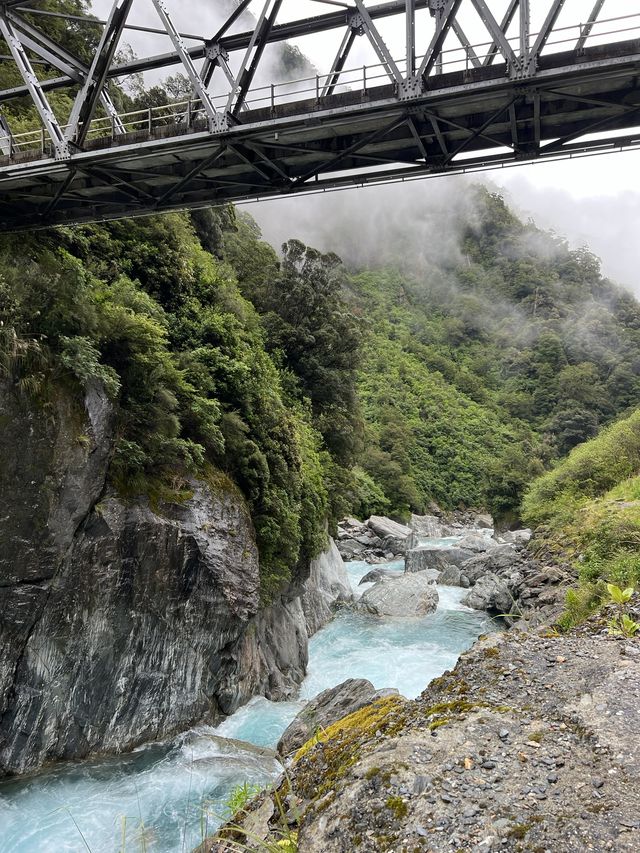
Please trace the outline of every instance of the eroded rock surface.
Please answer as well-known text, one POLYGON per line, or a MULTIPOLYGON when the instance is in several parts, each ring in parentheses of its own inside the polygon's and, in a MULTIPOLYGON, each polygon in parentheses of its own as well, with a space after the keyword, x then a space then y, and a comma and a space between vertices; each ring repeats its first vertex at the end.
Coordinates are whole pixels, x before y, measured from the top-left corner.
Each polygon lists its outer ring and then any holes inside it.
POLYGON ((435 610, 439 599, 433 574, 429 572, 404 574, 394 578, 384 578, 369 589, 365 591, 356 604, 357 608, 373 615, 397 617, 417 617, 427 615, 435 610))
POLYGON ((305 674, 309 633, 327 620, 334 599, 350 593, 343 565, 333 547, 313 563, 309 579, 302 575, 268 607, 260 607, 258 554, 252 522, 242 496, 231 485, 190 482, 191 496, 182 502, 153 504, 143 498, 125 503, 105 487, 112 442, 112 407, 99 388, 90 389, 82 406, 61 390, 45 411, 7 385, 0 388, 0 415, 3 420, 3 464, 0 468, 0 640, 0 774, 26 772, 54 759, 78 759, 97 752, 119 752, 186 728, 200 721, 215 722, 258 693, 277 700, 291 697, 305 674))

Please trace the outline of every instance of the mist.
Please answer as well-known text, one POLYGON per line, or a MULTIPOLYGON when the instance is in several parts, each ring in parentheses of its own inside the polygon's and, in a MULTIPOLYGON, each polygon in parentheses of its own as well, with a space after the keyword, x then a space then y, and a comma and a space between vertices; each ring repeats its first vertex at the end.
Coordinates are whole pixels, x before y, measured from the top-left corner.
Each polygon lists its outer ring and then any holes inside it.
MULTIPOLYGON (((287 239, 295 237, 324 251, 335 251, 349 266, 364 267, 392 262, 417 269, 424 262, 431 266, 460 262, 459 236, 462 228, 473 222, 472 186, 479 183, 503 195, 510 206, 525 221, 531 219, 541 230, 549 230, 566 239, 571 248, 587 247, 600 258, 604 275, 640 296, 640 243, 637 236, 640 224, 640 194, 633 192, 577 198, 567 189, 538 186, 525 177, 511 177, 506 186, 494 183, 490 176, 446 176, 384 186, 371 186, 330 193, 255 203, 245 206, 261 227, 266 240, 277 248, 287 239)), ((546 251, 542 240, 540 251, 546 251)))

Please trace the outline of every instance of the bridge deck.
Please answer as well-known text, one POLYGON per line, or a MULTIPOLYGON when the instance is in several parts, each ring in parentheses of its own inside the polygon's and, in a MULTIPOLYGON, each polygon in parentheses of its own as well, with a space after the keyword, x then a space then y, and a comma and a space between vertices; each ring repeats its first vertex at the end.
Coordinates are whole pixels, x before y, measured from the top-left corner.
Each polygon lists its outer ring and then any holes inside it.
POLYGON ((151 212, 319 190, 394 179, 458 172, 475 168, 624 147, 640 142, 640 92, 640 39, 541 56, 534 77, 509 80, 504 63, 429 77, 429 91, 406 101, 398 98, 394 86, 388 85, 241 112, 241 123, 214 134, 198 116, 187 127, 182 114, 168 119, 161 127, 92 140, 67 160, 56 160, 37 151, 16 152, 12 158, 0 157, 0 230, 6 230, 145 214, 151 212))

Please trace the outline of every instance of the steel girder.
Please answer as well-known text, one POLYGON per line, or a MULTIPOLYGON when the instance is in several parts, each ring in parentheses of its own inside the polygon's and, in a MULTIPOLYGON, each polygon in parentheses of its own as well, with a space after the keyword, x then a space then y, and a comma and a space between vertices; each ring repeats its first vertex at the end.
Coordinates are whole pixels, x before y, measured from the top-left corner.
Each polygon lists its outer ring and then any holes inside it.
POLYGON ((545 53, 565 0, 549 0, 541 31, 531 33, 529 0, 512 0, 499 22, 490 0, 402 0, 373 4, 360 0, 328 5, 342 7, 308 19, 280 21, 284 0, 241 0, 215 34, 191 48, 172 22, 170 0, 152 0, 173 52, 117 65, 113 58, 135 0, 115 0, 90 69, 39 30, 38 4, 0 0, 0 29, 25 84, 0 92, 0 104, 30 96, 45 127, 41 151, 21 150, 5 117, 0 118, 0 230, 150 213, 165 210, 467 170, 540 158, 567 156, 636 144, 632 129, 639 125, 640 98, 636 81, 640 67, 640 42, 628 41, 593 47, 588 41, 603 6, 597 1, 572 50, 545 53), (266 47, 292 38, 309 37, 341 29, 342 41, 332 64, 316 79, 315 96, 279 102, 273 96, 269 107, 253 108, 249 96, 266 47), (181 66, 192 87, 194 101, 157 125, 133 129, 115 110, 107 88, 108 82, 142 71, 181 66), (388 78, 388 84, 338 90, 351 47, 360 35, 368 40, 388 78), (379 27, 387 17, 405 15, 406 42, 401 59, 395 59, 379 27), (65 88, 76 97, 71 117, 54 115, 46 92, 65 88), (98 138, 88 138, 98 104, 112 121, 112 132, 98 138), (471 13, 485 28, 484 45, 472 45, 464 28, 471 13), (445 50, 460 48, 468 59, 463 69, 445 72, 445 50), (416 39, 418 12, 432 19, 433 36, 422 46, 416 39), (60 76, 35 75, 29 60, 33 55, 60 76), (244 23, 252 10, 256 15, 253 28, 232 32, 244 23))

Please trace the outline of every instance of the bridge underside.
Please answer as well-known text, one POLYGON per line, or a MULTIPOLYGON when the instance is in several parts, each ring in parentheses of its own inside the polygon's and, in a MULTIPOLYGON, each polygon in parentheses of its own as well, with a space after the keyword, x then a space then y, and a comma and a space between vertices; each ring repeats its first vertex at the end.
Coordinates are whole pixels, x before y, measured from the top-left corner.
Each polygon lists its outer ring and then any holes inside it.
POLYGON ((534 78, 510 80, 503 64, 431 76, 427 93, 401 101, 392 85, 331 95, 242 113, 242 122, 217 134, 197 118, 188 128, 179 123, 87 142, 85 149, 66 160, 53 160, 33 151, 0 160, 0 231, 121 217, 178 209, 445 173, 622 148, 640 143, 640 91, 640 41, 636 40, 542 56, 534 78))

